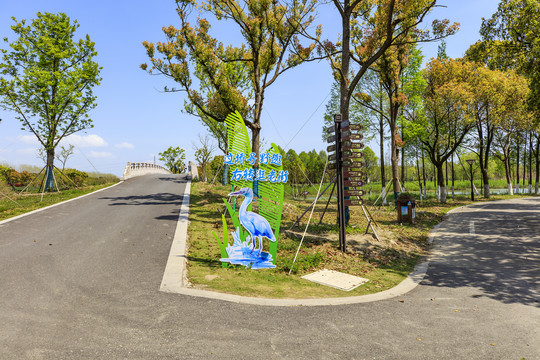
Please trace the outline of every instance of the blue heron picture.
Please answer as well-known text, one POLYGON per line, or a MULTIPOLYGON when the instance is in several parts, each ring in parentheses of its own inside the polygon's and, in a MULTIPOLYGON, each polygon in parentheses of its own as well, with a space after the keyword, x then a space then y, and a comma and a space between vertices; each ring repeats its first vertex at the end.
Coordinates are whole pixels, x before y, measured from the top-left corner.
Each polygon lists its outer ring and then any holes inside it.
POLYGON ((239 221, 249 234, 243 242, 240 238, 238 229, 233 233, 234 243, 232 246, 227 246, 227 250, 228 258, 221 261, 248 266, 253 269, 264 268, 274 268, 275 266, 272 262, 272 256, 267 252, 263 252, 263 236, 273 242, 277 241, 268 221, 260 215, 246 209, 253 200, 253 191, 249 188, 243 188, 239 190, 231 193, 228 196, 234 196, 243 195, 245 198, 240 207, 239 214, 239 221), (259 247, 257 247, 257 239, 259 247))

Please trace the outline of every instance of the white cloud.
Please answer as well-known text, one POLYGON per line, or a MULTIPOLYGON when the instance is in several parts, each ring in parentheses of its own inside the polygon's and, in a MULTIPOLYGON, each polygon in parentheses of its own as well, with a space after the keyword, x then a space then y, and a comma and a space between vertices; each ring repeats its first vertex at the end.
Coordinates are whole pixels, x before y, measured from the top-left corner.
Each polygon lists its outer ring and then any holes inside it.
POLYGON ((38 158, 38 149, 34 148, 22 148, 24 149, 20 149, 16 150, 16 153, 23 155, 33 156, 36 158, 38 158))
POLYGON ((94 158, 112 158, 113 156, 113 154, 109 152, 102 152, 92 151, 89 153, 89 157, 94 158))
POLYGON ((84 136, 73 134, 64 139, 61 143, 68 144, 72 144, 78 147, 105 147, 108 145, 106 141, 98 135, 92 134, 84 136))
POLYGON ((22 135, 18 137, 18 140, 22 143, 29 145, 36 145, 40 143, 35 135, 22 135))
POLYGON ((136 147, 132 144, 127 142, 123 142, 119 144, 116 144, 115 146, 116 148, 121 149, 132 149, 136 147))

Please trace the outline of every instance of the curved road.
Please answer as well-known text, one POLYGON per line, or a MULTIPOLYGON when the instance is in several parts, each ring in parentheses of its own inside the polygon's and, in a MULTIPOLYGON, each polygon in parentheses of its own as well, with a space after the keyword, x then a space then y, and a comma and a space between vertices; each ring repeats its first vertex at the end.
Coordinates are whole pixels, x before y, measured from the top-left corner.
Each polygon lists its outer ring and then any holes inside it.
POLYGON ((318 307, 270 307, 239 304, 158 292, 175 229, 186 179, 179 175, 135 177, 105 191, 0 225, 0 359, 397 359, 540 359, 540 198, 476 204, 453 212, 439 228, 435 238, 432 261, 426 277, 418 287, 402 297, 364 304, 318 307))

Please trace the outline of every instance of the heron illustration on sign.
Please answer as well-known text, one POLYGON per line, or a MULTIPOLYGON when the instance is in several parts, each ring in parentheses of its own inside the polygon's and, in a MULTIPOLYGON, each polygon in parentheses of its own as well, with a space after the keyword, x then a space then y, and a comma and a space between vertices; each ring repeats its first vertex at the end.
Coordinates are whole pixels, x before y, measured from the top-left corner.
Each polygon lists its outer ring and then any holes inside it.
POLYGON ((230 193, 229 196, 234 196, 243 195, 245 198, 240 207, 239 212, 239 219, 240 223, 248 232, 250 234, 253 245, 252 252, 256 249, 256 238, 259 239, 258 255, 261 253, 263 246, 263 237, 267 237, 271 241, 275 243, 276 239, 270 225, 266 219, 260 215, 247 210, 247 208, 253 199, 253 191, 249 188, 241 188, 240 190, 230 193))

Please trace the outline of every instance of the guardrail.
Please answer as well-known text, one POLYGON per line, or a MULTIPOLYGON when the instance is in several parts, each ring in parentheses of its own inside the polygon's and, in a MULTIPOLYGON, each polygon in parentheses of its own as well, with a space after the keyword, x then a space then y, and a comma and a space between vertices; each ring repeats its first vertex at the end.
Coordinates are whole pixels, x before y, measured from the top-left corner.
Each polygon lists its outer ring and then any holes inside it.
POLYGON ((170 174, 172 172, 162 166, 151 163, 139 162, 128 162, 125 168, 124 173, 122 179, 125 180, 133 177, 145 175, 150 174, 170 174))

